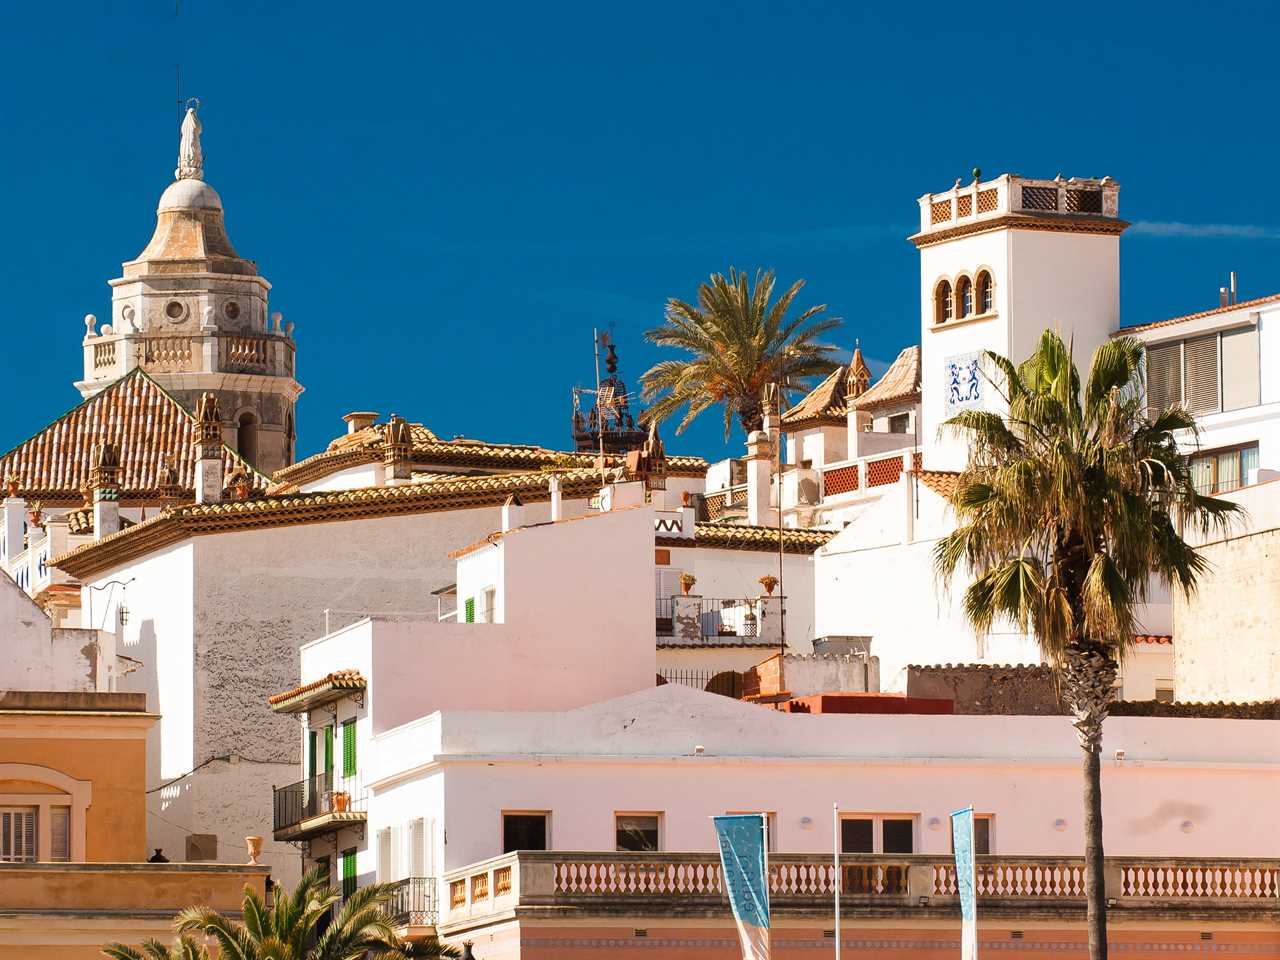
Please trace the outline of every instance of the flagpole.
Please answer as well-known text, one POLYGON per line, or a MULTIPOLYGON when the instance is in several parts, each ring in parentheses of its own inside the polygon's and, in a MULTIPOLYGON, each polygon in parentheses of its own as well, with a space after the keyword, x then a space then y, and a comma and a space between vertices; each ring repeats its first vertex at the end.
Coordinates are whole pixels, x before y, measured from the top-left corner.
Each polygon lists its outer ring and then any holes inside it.
POLYGON ((841 952, 840 903, 841 885, 839 811, 838 803, 833 803, 833 839, 834 893, 834 926, 835 948, 835 960, 840 960, 841 952))
MULTIPOLYGON (((761 812, 763 837, 763 849, 762 853, 764 869, 764 888, 766 899, 770 894, 769 861, 769 839, 768 812, 761 812)), ((770 954, 772 954, 772 922, 767 935, 767 941, 770 954)))

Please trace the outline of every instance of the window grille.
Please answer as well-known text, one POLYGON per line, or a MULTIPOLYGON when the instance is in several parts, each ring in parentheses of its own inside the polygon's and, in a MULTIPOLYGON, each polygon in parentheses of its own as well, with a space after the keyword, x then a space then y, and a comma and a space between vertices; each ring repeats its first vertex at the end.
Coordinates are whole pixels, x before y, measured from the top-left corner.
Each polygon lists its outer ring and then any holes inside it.
POLYGON ((980 190, 977 195, 977 205, 979 214, 991 212, 997 209, 998 201, 998 191, 995 189, 980 190))
POLYGON ((940 223, 944 223, 951 220, 951 202, 949 199, 942 201, 934 201, 931 205, 931 224, 935 225, 940 223))
POLYGON ((1022 208, 1030 210, 1053 211, 1058 210, 1058 191, 1056 187, 1033 186, 1024 185, 1021 190, 1022 196, 1022 208))
POLYGON ((855 464, 826 471, 824 475, 824 487, 826 496, 833 496, 857 490, 859 485, 859 471, 855 464))
POLYGON ((971 215, 973 198, 971 194, 965 194, 957 197, 957 217, 966 217, 971 215))
POLYGON ((1067 189, 1066 194, 1066 212, 1089 213, 1102 213, 1102 190, 1067 189))

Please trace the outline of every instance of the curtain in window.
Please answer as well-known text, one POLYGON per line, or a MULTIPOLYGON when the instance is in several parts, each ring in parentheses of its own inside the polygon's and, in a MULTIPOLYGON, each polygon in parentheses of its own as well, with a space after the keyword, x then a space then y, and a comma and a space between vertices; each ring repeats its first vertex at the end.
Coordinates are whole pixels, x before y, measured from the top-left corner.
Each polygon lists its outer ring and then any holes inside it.
POLYGON ((1206 495, 1213 492, 1214 474, 1214 464, 1212 456, 1193 458, 1190 462, 1191 478, 1196 491, 1206 495))
POLYGON ((1240 454, 1238 450, 1217 455, 1217 475, 1216 492, 1223 492, 1236 489, 1241 485, 1240 472, 1240 454))

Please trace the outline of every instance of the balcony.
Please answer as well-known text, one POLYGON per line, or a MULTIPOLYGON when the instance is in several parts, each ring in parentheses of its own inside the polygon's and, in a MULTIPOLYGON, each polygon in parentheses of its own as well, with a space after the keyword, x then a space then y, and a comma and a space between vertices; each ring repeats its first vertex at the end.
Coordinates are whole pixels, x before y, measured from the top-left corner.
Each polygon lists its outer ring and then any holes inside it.
POLYGON ((879 496, 883 491, 879 489, 896 483, 907 468, 918 470, 922 467, 920 448, 910 447, 899 453, 839 462, 826 465, 822 471, 820 497, 824 500, 839 496, 848 495, 850 499, 879 496))
MULTIPOLYGON (((450 900, 439 925, 448 936, 499 915, 571 917, 610 916, 729 916, 718 857, 709 853, 596 853, 523 851, 481 862, 445 875, 450 900)), ((1239 921, 1264 920, 1280 911, 1280 859, 1108 858, 1105 872, 1106 892, 1114 917, 1142 921, 1157 919, 1239 921)), ((842 860, 842 910, 850 919, 903 916, 910 921, 958 917, 955 868, 951 857, 915 855, 846 855, 842 860)), ((990 918, 1021 919, 1036 917, 1083 921, 1085 908, 1085 866, 1082 858, 992 856, 978 857, 977 880, 980 913, 990 918)), ((834 871, 829 855, 772 854, 769 861, 771 907, 779 916, 816 917, 831 911, 834 871)))
POLYGON ((776 645, 775 641, 758 636, 760 620, 755 601, 744 599, 721 599, 691 596, 657 597, 655 603, 655 631, 660 646, 776 645), (695 617, 697 628, 693 629, 695 617))
POLYGON ((387 908, 401 936, 412 938, 423 936, 433 936, 438 917, 437 878, 411 877, 393 883, 394 895, 387 908))
POLYGON ((345 777, 335 772, 326 772, 284 787, 273 788, 273 836, 276 841, 300 841, 335 832, 348 825, 363 824, 367 818, 368 791, 357 777, 345 777))

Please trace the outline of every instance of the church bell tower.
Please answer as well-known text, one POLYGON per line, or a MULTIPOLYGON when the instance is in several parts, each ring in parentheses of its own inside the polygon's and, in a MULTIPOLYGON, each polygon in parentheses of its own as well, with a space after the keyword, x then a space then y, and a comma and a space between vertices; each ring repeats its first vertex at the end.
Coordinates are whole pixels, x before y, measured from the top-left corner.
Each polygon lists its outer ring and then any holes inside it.
POLYGON ((221 198, 205 180, 198 104, 189 107, 182 123, 178 164, 174 180, 159 198, 155 234, 137 258, 123 264, 122 276, 109 282, 113 292, 111 321, 100 325, 92 315, 85 317, 84 378, 75 385, 84 398, 91 397, 135 368, 141 368, 191 412, 206 391, 217 395, 224 441, 266 475, 293 462, 295 442, 295 402, 303 388, 296 380, 293 324, 268 311, 269 282, 258 274, 255 262, 239 257, 227 235, 221 198))

